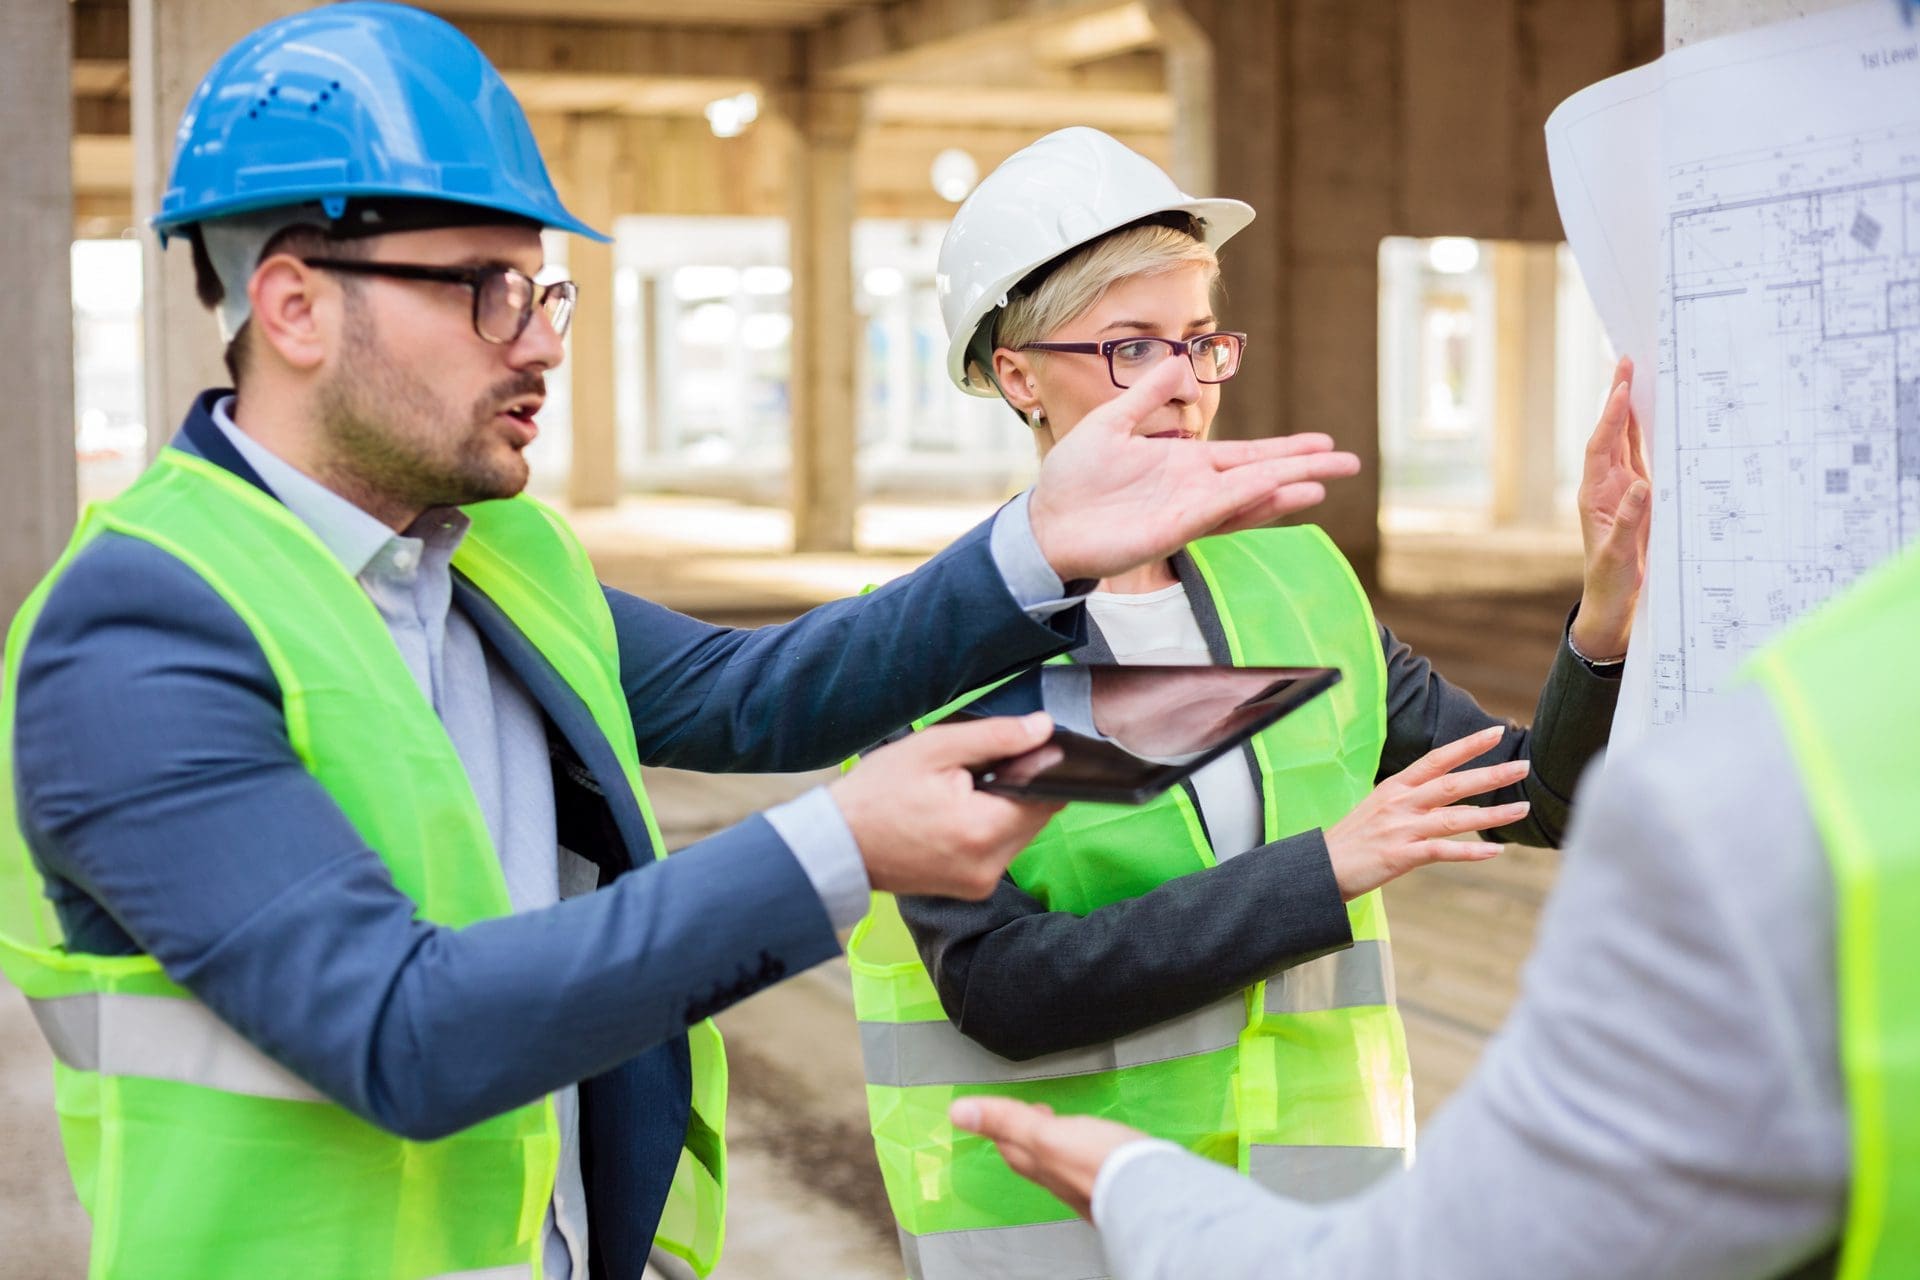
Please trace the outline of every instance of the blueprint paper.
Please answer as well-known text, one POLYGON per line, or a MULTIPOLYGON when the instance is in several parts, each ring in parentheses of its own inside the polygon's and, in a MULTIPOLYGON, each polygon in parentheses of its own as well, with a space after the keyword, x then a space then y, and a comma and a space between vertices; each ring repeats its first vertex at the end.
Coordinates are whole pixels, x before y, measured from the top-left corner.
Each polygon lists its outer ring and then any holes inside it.
POLYGON ((1648 431, 1656 497, 1648 579, 1614 740, 1679 720, 1714 699, 1751 653, 1787 623, 1831 597, 1920 532, 1920 29, 1906 27, 1893 4, 1870 2, 1698 44, 1568 99, 1548 127, 1557 196, 1580 263, 1616 344, 1658 373, 1648 431), (1646 147, 1658 157, 1653 191, 1647 192, 1646 147))

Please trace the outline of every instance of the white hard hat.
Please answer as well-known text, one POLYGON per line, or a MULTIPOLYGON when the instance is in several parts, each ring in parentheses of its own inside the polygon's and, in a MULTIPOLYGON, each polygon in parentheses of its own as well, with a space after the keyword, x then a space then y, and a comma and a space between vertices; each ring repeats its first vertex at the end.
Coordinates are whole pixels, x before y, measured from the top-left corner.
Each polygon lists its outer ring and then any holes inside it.
POLYGON ((1234 199, 1199 199, 1182 192, 1159 166, 1098 129, 1076 126, 1050 133, 1010 157, 983 180, 957 211, 939 249, 936 288, 949 341, 947 365, 950 378, 965 392, 990 397, 999 393, 985 373, 991 353, 972 349, 990 331, 992 314, 1008 302, 1008 292, 1036 269, 1116 229, 1158 213, 1186 213, 1199 220, 1203 241, 1217 247, 1253 220, 1253 207, 1234 199), (969 365, 981 364, 983 376, 973 378, 969 365))

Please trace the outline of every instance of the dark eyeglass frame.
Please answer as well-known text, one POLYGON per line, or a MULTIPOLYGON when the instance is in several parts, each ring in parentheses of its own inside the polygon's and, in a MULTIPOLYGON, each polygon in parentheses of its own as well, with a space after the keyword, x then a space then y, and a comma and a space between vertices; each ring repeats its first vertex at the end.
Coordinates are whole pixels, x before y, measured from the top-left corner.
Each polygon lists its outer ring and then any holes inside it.
POLYGON ((557 336, 565 338, 578 297, 577 284, 569 280, 540 285, 522 271, 502 265, 459 267, 317 257, 300 259, 306 266, 328 271, 399 279, 465 285, 472 294, 471 320, 474 331, 483 341, 504 346, 518 340, 530 323, 535 307, 545 310, 557 336), (481 324, 482 299, 491 280, 517 277, 525 283, 525 300, 511 334, 501 338, 487 333, 481 324))
POLYGON ((1142 335, 1111 339, 1098 342, 1029 342, 1017 349, 1076 354, 1097 354, 1105 358, 1113 385, 1123 390, 1129 385, 1120 381, 1113 360, 1113 352, 1123 345, 1142 342, 1152 342, 1169 348, 1170 356, 1186 355, 1193 369, 1197 380, 1203 384, 1214 385, 1225 382, 1237 374, 1240 362, 1243 358, 1248 334, 1231 331, 1216 331, 1181 340, 1142 335), (1234 369, 1222 378, 1201 377, 1199 364, 1193 359, 1193 349, 1196 344, 1223 337, 1233 339, 1235 346, 1234 369))

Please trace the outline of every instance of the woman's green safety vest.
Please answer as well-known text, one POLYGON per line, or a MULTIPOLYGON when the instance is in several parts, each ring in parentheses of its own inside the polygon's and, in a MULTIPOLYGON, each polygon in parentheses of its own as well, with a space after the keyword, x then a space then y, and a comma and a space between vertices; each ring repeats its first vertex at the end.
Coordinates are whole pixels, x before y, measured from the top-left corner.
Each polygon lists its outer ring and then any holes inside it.
POLYGON ((1920 633, 1920 547, 1878 570, 1843 598, 1798 624, 1757 656, 1752 668, 1779 714, 1828 858, 1835 888, 1840 1061, 1848 1102, 1852 1164, 1849 1203, 1837 1274, 1844 1280, 1888 1280, 1920 1274, 1920 955, 1913 938, 1920 915, 1920 727, 1920 683, 1912 672, 1914 637, 1920 633))
MULTIPOLYGON (((1210 1157, 1296 1199, 1329 1200, 1355 1192, 1406 1161, 1414 1139, 1411 1083, 1403 1028, 1395 1006, 1384 909, 1376 891, 1349 903, 1353 948, 1291 968, 1240 994, 1111 1043, 1015 1063, 992 1054, 952 1027, 891 898, 880 895, 848 945, 867 1076, 871 1127, 909 1272, 917 1280, 983 1276, 1070 1280, 1107 1274, 1097 1238, 1060 1200, 1010 1171, 989 1142, 951 1126, 947 1107, 960 1096, 994 1093, 1121 1121, 1210 1157)), ((1384 660, 1370 606, 1350 567, 1319 528, 1295 527, 1205 539, 1188 547, 1238 665, 1322 665, 1342 668, 1344 681, 1254 739, 1268 840, 1334 824, 1373 788, 1385 739, 1384 660)), ((1077 803, 1063 810, 1012 864, 1011 877, 1049 908, 1084 915, 1216 862, 1187 792, 1175 787, 1143 807, 1077 803)))
MULTIPOLYGON (((210 462, 169 448, 131 490, 86 515, 65 554, 30 598, 10 628, 0 700, 0 967, 25 994, 56 1056, 56 1106, 77 1194, 93 1220, 91 1280, 257 1280, 262 1277, 531 1279, 541 1274, 540 1230, 556 1177, 560 1138, 551 1102, 531 1103, 436 1142, 406 1141, 369 1124, 329 1101, 232 1030, 145 956, 99 957, 69 952, 15 817, 11 751, 18 661, 48 593, 77 553, 104 531, 143 539, 196 571, 245 620, 279 683, 290 744, 429 921, 454 928, 511 911, 501 866, 459 758, 365 592, 301 521, 268 495, 210 462)), ((586 703, 639 799, 656 857, 663 849, 640 783, 635 736, 619 680, 613 621, 584 552, 555 515, 528 499, 479 504, 453 564, 504 611, 586 703)), ((682 1153, 658 1241, 706 1273, 719 1255, 724 1223, 725 1149, 708 1143, 682 1153)), ((691 1029, 694 1129, 723 1133, 727 1068, 718 1032, 705 1022, 691 1029)))

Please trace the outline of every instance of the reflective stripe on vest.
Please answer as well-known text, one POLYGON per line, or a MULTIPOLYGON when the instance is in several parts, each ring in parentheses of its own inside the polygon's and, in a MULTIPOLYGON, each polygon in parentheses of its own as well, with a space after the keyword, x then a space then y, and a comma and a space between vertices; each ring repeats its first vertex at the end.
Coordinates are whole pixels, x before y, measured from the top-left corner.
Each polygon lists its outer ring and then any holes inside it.
MULTIPOLYGON (((1006 1084, 1115 1070, 1217 1051, 1234 1046, 1245 1026, 1245 998, 1237 994, 1189 1014, 1104 1044, 1014 1062, 991 1053, 946 1021, 859 1023, 867 1083, 895 1087, 959 1084, 1006 1084)), ((1378 940, 1360 940, 1347 949, 1282 971, 1265 983, 1264 1010, 1270 1014, 1301 1013, 1393 1003, 1394 990, 1389 953, 1378 940)))
POLYGON ((896 1087, 1045 1080, 1161 1062, 1233 1047, 1246 1024, 1245 998, 1238 993, 1213 1005, 1112 1042, 1016 1062, 994 1055, 945 1021, 893 1023, 861 1022, 860 1031, 868 1083, 896 1087))
POLYGON ((932 1233, 916 1236, 903 1230, 898 1232, 908 1280, 938 1280, 941 1276, 993 1277, 997 1280, 1106 1280, 1108 1268, 1098 1234, 1089 1223, 1076 1218, 1057 1222, 932 1233))
POLYGON ((1276 1194, 1307 1203, 1323 1203, 1343 1199, 1363 1191, 1384 1176, 1407 1165, 1407 1151, 1391 1147, 1275 1145, 1254 1144, 1249 1147, 1249 1175, 1261 1185, 1276 1194))
POLYGON ((527 1264, 515 1264, 505 1266, 476 1270, 471 1270, 454 1273, 443 1273, 427 1280, 533 1280, 534 1274, 532 1266, 527 1264))
POLYGON ((1393 1003, 1395 994, 1390 955, 1384 944, 1371 938, 1355 941, 1350 948, 1287 969, 1266 980, 1263 1007, 1267 1014, 1295 1014, 1393 1003))
POLYGON ((327 1098, 247 1041, 197 1000, 166 997, 96 993, 27 1002, 57 1059, 70 1068, 107 1075, 169 1080, 244 1095, 303 1102, 329 1102, 327 1098))

